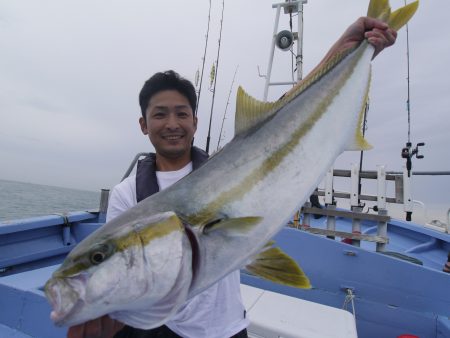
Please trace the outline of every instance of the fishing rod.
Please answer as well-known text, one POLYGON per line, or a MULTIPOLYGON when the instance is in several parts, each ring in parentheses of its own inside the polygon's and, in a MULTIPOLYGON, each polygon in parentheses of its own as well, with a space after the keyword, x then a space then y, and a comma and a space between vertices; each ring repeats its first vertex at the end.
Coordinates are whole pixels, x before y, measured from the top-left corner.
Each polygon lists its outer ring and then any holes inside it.
POLYGON ((216 151, 220 150, 219 149, 220 143, 222 137, 222 133, 225 119, 226 119, 226 114, 228 106, 230 101, 230 97, 232 92, 233 84, 234 86, 235 79, 239 65, 238 65, 235 70, 232 82, 230 88, 226 105, 221 125, 218 141, 216 151))
MULTIPOLYGON (((411 177, 412 167, 412 159, 414 156, 418 159, 422 159, 425 157, 423 155, 419 155, 419 147, 425 146, 425 142, 421 142, 417 143, 415 147, 412 146, 411 137, 411 119, 410 84, 410 60, 409 37, 409 31, 408 24, 406 24, 406 42, 407 72, 407 99, 406 103, 408 126, 406 147, 402 148, 401 155, 402 158, 406 159, 406 165, 407 173, 408 177, 411 177)), ((409 210, 405 209, 406 213, 406 220, 411 222, 412 209, 409 210)), ((406 6, 406 0, 405 1, 404 1, 406 6)))
MULTIPOLYGON (((408 24, 406 24, 406 34, 407 56, 407 99, 406 103, 407 113, 408 128, 407 135, 407 141, 406 146, 402 150, 401 154, 402 158, 406 159, 406 164, 409 178, 411 173, 412 167, 412 157, 414 156, 418 159, 424 158, 424 156, 419 154, 419 147, 426 145, 422 142, 417 144, 415 148, 413 148, 411 140, 411 115, 410 92, 410 64, 409 41, 409 33, 408 24)), ((405 1, 406 6, 406 0, 405 1)))
MULTIPOLYGON (((363 138, 364 138, 366 130, 367 130, 367 119, 369 108, 369 99, 367 99, 364 110, 363 124, 362 128, 362 132, 363 138)), ((362 204, 360 198, 362 190, 361 175, 359 175, 358 180, 358 205, 362 204)), ((360 154, 359 172, 362 172, 363 160, 364 151, 362 150, 361 149, 360 154)))
POLYGON ((214 79, 213 94, 212 99, 210 116, 208 132, 206 147, 206 151, 209 155, 209 146, 210 142, 211 128, 213 113, 215 98, 216 87, 217 81, 217 77, 219 66, 220 49, 221 45, 222 30, 223 26, 224 6, 224 0, 222 2, 222 11, 221 16, 220 29, 217 54, 215 72, 216 75, 214 79))
POLYGON ((211 0, 209 0, 209 4, 208 19, 205 45, 204 52, 203 56, 202 69, 200 77, 200 83, 199 87, 198 94, 197 104, 195 109, 194 116, 197 116, 198 108, 200 100, 201 94, 202 85, 204 70, 206 58, 207 49, 209 37, 210 24, 211 8, 211 0))

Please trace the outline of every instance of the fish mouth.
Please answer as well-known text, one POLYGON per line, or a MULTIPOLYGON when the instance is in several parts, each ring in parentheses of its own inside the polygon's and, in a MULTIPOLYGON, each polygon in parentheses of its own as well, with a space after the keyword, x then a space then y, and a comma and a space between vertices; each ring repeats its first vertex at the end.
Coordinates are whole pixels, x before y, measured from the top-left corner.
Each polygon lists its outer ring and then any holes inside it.
POLYGON ((50 315, 51 320, 58 326, 64 326, 68 319, 82 307, 84 302, 77 291, 68 283, 60 279, 50 279, 45 286, 45 294, 52 308, 50 315), (64 298, 66 302, 62 302, 64 298), (67 299, 71 300, 67 303, 67 299))

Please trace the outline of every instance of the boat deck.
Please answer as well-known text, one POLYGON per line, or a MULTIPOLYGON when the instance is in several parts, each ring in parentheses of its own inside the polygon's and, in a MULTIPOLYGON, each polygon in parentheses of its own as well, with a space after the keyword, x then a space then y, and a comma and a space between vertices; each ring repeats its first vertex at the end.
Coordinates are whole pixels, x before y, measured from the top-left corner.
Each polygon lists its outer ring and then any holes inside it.
POLYGON ((43 287, 51 274, 60 265, 56 265, 23 272, 3 277, 0 277, 0 292, 2 300, 0 301, 2 310, 0 317, 0 337, 29 338, 29 337, 56 338, 65 337, 67 329, 55 327, 49 317, 51 308, 45 297, 43 287))

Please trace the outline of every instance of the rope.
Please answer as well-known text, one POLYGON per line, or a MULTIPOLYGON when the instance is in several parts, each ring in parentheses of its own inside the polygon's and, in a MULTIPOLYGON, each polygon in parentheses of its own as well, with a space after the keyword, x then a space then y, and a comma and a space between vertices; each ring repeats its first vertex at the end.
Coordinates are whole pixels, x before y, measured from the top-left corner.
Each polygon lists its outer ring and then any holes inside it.
POLYGON ((356 323, 356 313, 354 301, 355 296, 353 294, 351 289, 347 289, 347 293, 346 297, 344 301, 343 308, 344 310, 349 311, 348 309, 348 305, 351 304, 352 308, 350 312, 352 313, 355 321, 356 323))

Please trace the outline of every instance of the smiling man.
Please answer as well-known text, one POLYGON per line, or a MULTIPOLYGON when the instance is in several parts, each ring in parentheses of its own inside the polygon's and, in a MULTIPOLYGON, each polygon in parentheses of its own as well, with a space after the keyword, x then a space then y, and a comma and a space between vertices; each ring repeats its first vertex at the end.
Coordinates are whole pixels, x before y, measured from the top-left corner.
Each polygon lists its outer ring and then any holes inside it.
POLYGON ((189 88, 190 83, 182 82, 187 80, 179 79, 179 83, 176 82, 176 74, 170 71, 165 73, 159 73, 146 82, 140 94, 139 99, 143 116, 139 120, 142 132, 148 136, 156 151, 156 163, 158 171, 171 171, 181 169, 191 161, 191 145, 197 126, 197 119, 192 112, 195 110, 196 101, 195 90, 192 94, 192 88, 189 88), (156 82, 160 78, 168 82, 156 82), (151 84, 156 81, 155 85, 151 84))

